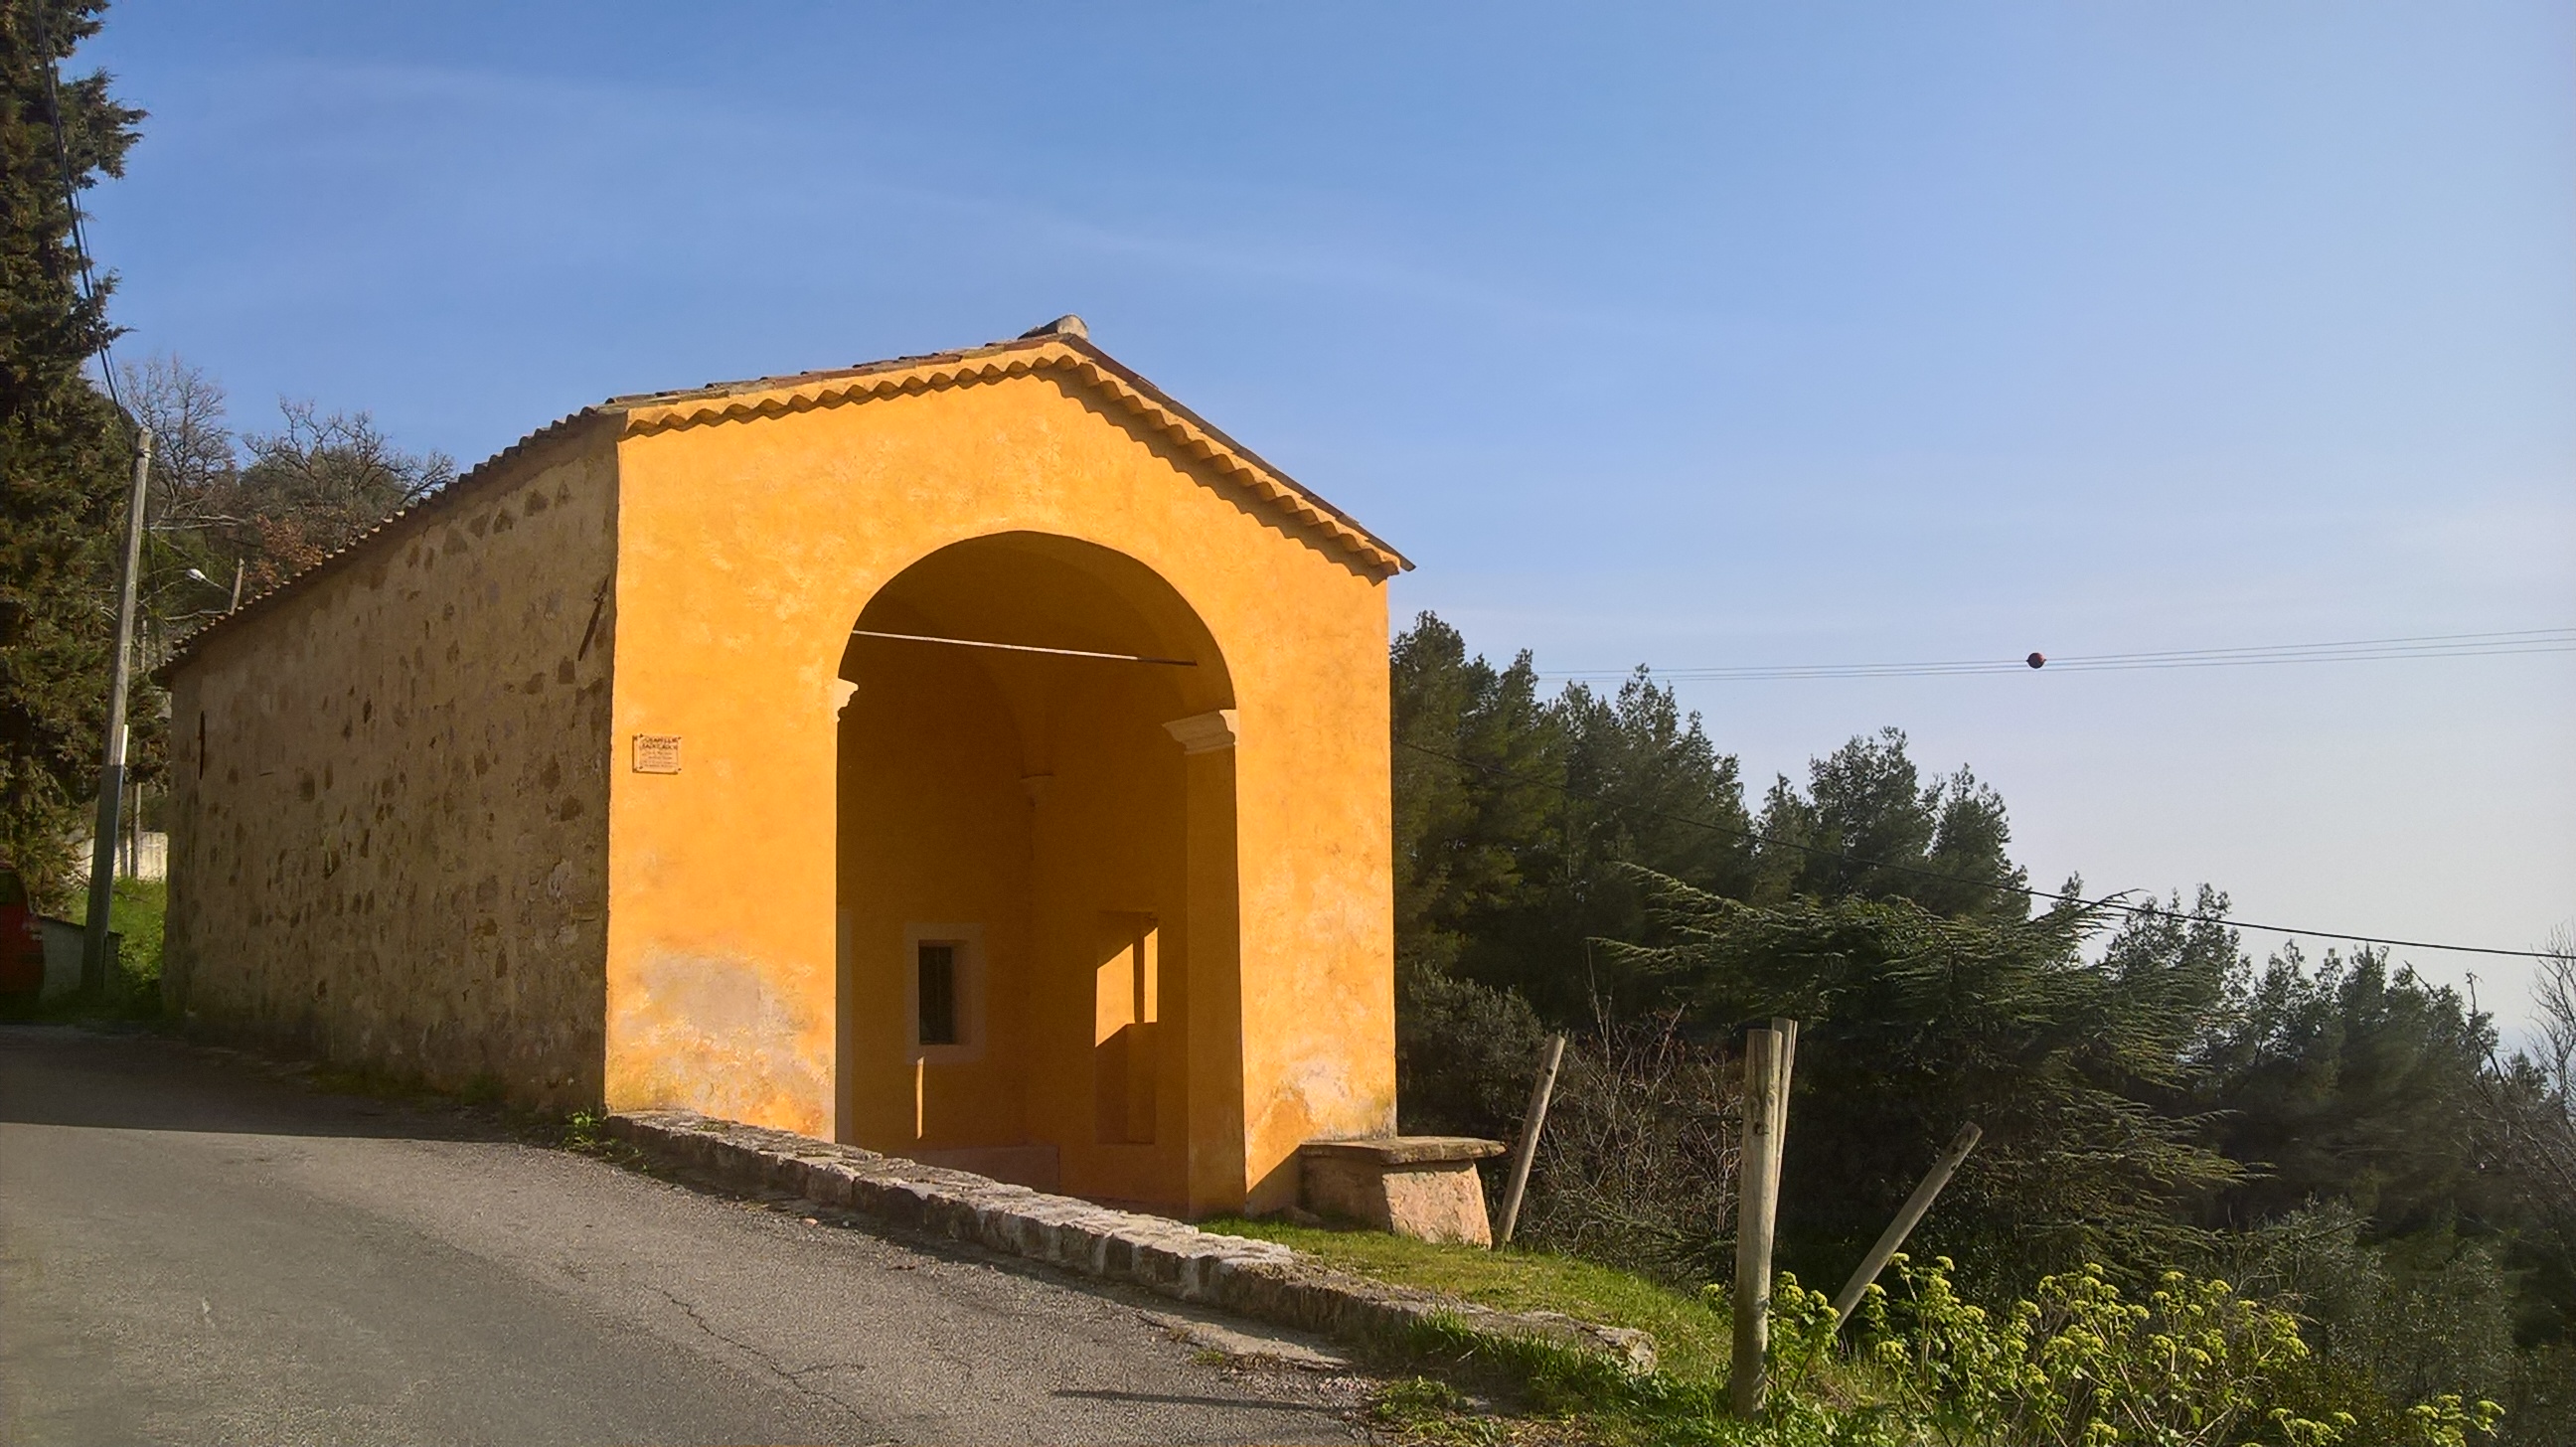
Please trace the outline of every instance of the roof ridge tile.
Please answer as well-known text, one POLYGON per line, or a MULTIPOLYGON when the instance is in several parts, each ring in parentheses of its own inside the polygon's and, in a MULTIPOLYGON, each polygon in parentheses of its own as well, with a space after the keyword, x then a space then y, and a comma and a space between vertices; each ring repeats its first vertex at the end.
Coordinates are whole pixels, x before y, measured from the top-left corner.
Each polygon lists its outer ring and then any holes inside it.
POLYGON ((1185 456, 1206 464, 1300 526, 1323 535, 1326 543, 1381 580, 1412 567, 1411 562, 1344 513, 1076 334, 1043 331, 1035 335, 954 351, 895 358, 848 367, 713 383, 690 389, 617 395, 535 429, 413 505, 386 517, 334 552, 188 634, 153 675, 165 679, 213 636, 228 634, 390 536, 397 527, 451 507, 492 479, 497 469, 582 424, 617 419, 621 437, 768 418, 1054 370, 1067 371, 1161 433, 1185 456))

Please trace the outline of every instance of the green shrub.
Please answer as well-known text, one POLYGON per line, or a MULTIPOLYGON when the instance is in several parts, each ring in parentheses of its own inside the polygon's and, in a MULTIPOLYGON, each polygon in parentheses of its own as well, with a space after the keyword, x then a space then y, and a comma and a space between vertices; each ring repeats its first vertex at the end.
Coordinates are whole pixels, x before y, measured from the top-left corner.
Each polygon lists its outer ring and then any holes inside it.
MULTIPOLYGON (((2360 1415, 2338 1407, 2317 1411, 2317 1374, 2295 1315, 2236 1293, 2225 1283, 2168 1272, 2143 1301, 2128 1300, 2097 1265, 2043 1279, 2035 1296, 1998 1315, 1965 1301, 1953 1290, 1946 1258, 1920 1270, 1899 1258, 1896 1269, 1905 1297, 1894 1305, 1875 1287, 1862 1308, 1863 1358, 1887 1396, 1897 1441, 1945 1445, 2012 1443, 2019 1447, 2109 1447, 2114 1444, 2190 1447, 2259 1442, 2287 1447, 2361 1447, 2360 1415)), ((2394 1414, 2380 1440, 2412 1447, 2457 1447, 2492 1432, 2502 1409, 2445 1393, 2394 1414)))
POLYGON ((2462 1239, 2448 1226, 2380 1240, 2370 1239, 2370 1218, 2348 1203, 2327 1200, 2224 1240, 2221 1260, 2229 1276, 2247 1289, 2297 1311, 2311 1346, 2321 1355, 2362 1373, 2388 1397, 2400 1402, 2453 1394, 2503 1398, 2513 1394, 2517 1370, 2513 1285, 2490 1241, 2462 1239))
POLYGON ((1403 1130, 1419 1134, 1456 1134, 1508 1138, 1518 1126, 1546 1035, 1527 1002, 1514 992, 1497 990, 1410 962, 1398 972, 1397 1046, 1403 1130))

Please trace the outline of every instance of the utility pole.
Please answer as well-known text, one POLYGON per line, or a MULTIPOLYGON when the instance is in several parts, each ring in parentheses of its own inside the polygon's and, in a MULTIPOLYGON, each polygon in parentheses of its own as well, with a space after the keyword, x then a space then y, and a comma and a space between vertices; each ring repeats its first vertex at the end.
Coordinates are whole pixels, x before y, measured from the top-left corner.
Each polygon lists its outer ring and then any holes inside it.
POLYGON ((138 443, 133 470, 120 572, 120 590, 91 871, 82 983, 108 987, 108 939, 126 758, 127 706, 136 621, 138 581, 150 465, 154 448, 153 433, 137 423, 138 443))

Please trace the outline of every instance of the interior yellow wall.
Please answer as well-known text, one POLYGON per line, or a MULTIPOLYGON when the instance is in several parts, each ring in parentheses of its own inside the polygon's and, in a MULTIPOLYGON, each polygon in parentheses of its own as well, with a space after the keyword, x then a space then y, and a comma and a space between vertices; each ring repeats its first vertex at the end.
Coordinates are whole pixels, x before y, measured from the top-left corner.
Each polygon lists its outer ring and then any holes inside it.
POLYGON ((1031 1045, 1043 1089, 1032 1090, 1032 1135, 1063 1146, 1065 1187, 1083 1194, 1157 1203, 1180 1203, 1186 1197, 1186 1043, 1172 1031, 1132 1030, 1125 950, 1149 926, 1162 975, 1154 991, 1157 1017, 1166 996, 1186 1001, 1188 968, 1198 957, 1186 929, 1184 775, 1179 747, 1159 725, 1188 711, 1162 679, 1131 665, 1067 665, 1053 725, 1052 778, 1034 812, 1034 936, 1045 952, 1031 995, 1031 1017, 1049 1028, 1031 1045), (1104 1132, 1099 1090, 1114 1060, 1127 1071, 1129 1104, 1151 1095, 1153 1117, 1104 1132), (1153 1083, 1145 1092, 1134 1088, 1140 1075, 1153 1083))
MULTIPOLYGON (((845 672, 855 687, 842 721, 839 896, 847 927, 839 1133, 852 1142, 892 1151, 1042 1144, 1058 1148, 1061 1188, 1095 1196, 1174 1204, 1185 1198, 1185 1060, 1166 1057, 1160 1032, 1163 956, 1184 967, 1186 944, 1166 950, 1163 920, 1184 914, 1184 823, 1180 750, 1161 724, 1192 711, 1184 691, 1146 666, 857 640, 845 672), (921 925, 971 923, 985 932, 984 1026, 965 1059, 910 1061, 912 941, 921 925), (1137 1018, 1132 953, 1150 938, 1153 969, 1145 1019, 1137 1018), (1115 1129, 1100 1124, 1105 1065, 1120 1098, 1115 1129), (1102 971, 1116 962, 1119 986, 1104 994, 1102 971)), ((1017 627, 930 606, 902 607, 900 579, 862 615, 869 627, 952 636, 1014 635, 1132 645, 1147 635, 1103 615, 1102 598, 1003 548, 967 579, 978 601, 1010 599, 1026 606, 1017 627)))
MULTIPOLYGON (((1189 959, 1185 980, 1167 968, 1157 1051, 1185 1053, 1182 1087, 1156 1097, 1179 1142, 1145 1173, 1195 1211, 1282 1203, 1294 1194, 1293 1148, 1305 1138, 1392 1130, 1394 1101, 1384 588, 1076 384, 1042 373, 773 416, 630 434, 621 444, 615 747, 639 733, 680 735, 685 764, 676 776, 612 770, 606 1093, 611 1106, 677 1104, 823 1135, 834 1132, 841 671, 851 626, 891 579, 949 543, 1018 531, 1076 539, 1126 555, 1176 592, 1223 666, 1241 737, 1233 750, 1193 756, 1124 728, 1077 751, 1100 765, 1099 788, 1148 803, 1188 848, 1115 864, 1154 898, 1114 906, 1161 912, 1161 949, 1189 959)), ((1114 857, 1084 842, 1060 849, 1061 871, 1040 868, 1056 800, 1098 817, 1082 777, 1065 776, 1030 813, 1032 932, 1094 940, 1110 882, 1078 877, 1114 857)), ((1091 959, 1027 976, 1023 1004, 1082 1022, 1074 1051, 1097 1026, 1091 959)), ((1091 1132, 1093 1094, 1024 1088, 1026 1134, 1091 1132)), ((1106 707, 1049 723, 1056 739, 1127 713, 1106 707)), ((1032 1040, 1028 1069, 1064 1069, 1032 1040)), ((1006 693, 1007 674, 963 663, 1006 693)))
MULTIPOLYGON (((853 691, 841 717, 839 900, 845 921, 840 1116, 841 1138, 891 1152, 1037 1144, 1057 1148, 1060 1188, 1095 1197, 1174 1205, 1186 1200, 1186 1041, 1161 1027, 1166 997, 1187 1000, 1184 772, 1179 747, 1162 724, 1197 711, 1195 698, 1160 666, 1043 657, 857 639, 842 670, 853 691), (911 942, 922 925, 972 923, 985 934, 985 1019, 966 1058, 911 1061, 911 942)), ((860 619, 870 628, 945 636, 1011 636, 1136 649, 1163 635, 1097 584, 1006 538, 962 546, 964 567, 919 566, 879 594, 860 619), (906 587, 925 569, 948 574, 949 588, 906 587)))
POLYGON ((565 1108, 598 1100, 604 1044, 611 571, 615 568, 615 453, 610 430, 592 426, 495 465, 447 501, 394 525, 291 595, 204 642, 173 673, 172 860, 165 971, 171 996, 194 1024, 448 1087, 491 1080, 525 1103, 565 1108))
POLYGON ((1071 770, 1040 814, 1039 933, 1054 952, 1041 995, 1055 1028, 1044 1043, 1050 1076, 1063 1087, 1045 1094, 1037 1125, 1064 1143, 1067 1186, 1091 1195, 1161 1203, 1186 1197, 1188 1063, 1185 1038, 1161 1024, 1166 1005, 1187 1002, 1189 966, 1198 956, 1185 927, 1181 771, 1178 759, 1135 749, 1104 748, 1086 769, 1071 770), (1147 1012, 1139 1019, 1130 1002, 1131 951, 1141 943, 1148 956, 1147 1012))
POLYGON ((1029 945, 1030 803, 1023 788, 1020 737, 1002 697, 977 661, 954 651, 915 649, 894 669, 868 670, 844 712, 839 774, 839 905, 848 923, 847 1010, 840 1059, 840 1139, 890 1152, 1023 1143, 1029 945), (983 1037, 970 1042, 973 1059, 926 1063, 917 1078, 909 1047, 911 969, 906 926, 980 925, 984 955, 983 1037))

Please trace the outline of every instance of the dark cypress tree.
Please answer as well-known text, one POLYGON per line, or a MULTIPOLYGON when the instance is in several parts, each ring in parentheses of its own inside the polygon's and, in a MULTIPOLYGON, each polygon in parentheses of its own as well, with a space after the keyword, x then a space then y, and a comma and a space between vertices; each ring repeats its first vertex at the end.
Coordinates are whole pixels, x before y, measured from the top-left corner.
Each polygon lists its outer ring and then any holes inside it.
POLYGON ((71 844, 96 767, 112 628, 109 577, 131 439, 122 418, 84 374, 84 364, 114 332, 104 312, 112 277, 85 294, 66 183, 86 189, 101 175, 118 175, 143 113, 115 103, 104 71, 56 80, 56 65, 98 29, 103 0, 0 0, 0 258, 0 854, 26 874, 39 899, 58 904, 70 880, 71 844))

